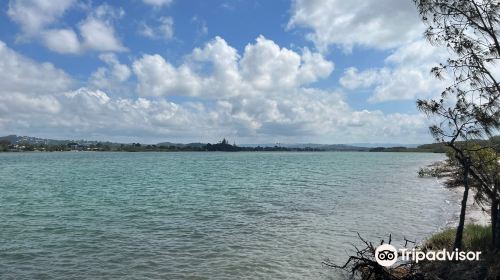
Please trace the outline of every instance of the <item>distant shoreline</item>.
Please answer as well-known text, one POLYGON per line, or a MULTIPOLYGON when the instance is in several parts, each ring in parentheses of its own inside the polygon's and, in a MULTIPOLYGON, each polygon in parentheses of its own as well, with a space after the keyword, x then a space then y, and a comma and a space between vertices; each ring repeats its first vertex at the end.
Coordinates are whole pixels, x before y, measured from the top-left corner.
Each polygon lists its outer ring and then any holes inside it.
POLYGON ((336 152, 357 152, 380 153, 436 153, 438 152, 428 151, 424 150, 416 151, 409 149, 406 151, 384 151, 356 150, 323 150, 317 149, 313 150, 303 149, 283 149, 279 150, 267 149, 257 150, 248 151, 250 150, 240 151, 226 151, 190 150, 139 150, 135 151, 119 150, 55 150, 51 151, 35 150, 4 151, 0 151, 0 153, 7 153, 11 154, 20 153, 95 153, 99 152, 120 153, 185 153, 194 152, 211 153, 216 152, 239 153, 267 152, 279 152, 288 153, 292 152, 302 153, 313 152, 317 153, 336 152))
POLYGON ((26 136, 9 135, 0 138, 0 152, 35 152, 73 151, 126 152, 209 152, 215 151, 230 152, 314 152, 337 151, 366 152, 421 152, 440 153, 444 152, 443 144, 426 144, 415 147, 398 146, 386 147, 369 147, 341 144, 283 144, 277 143, 274 145, 265 144, 255 145, 243 145, 239 146, 234 143, 230 144, 228 140, 224 139, 219 142, 214 144, 208 143, 190 143, 186 144, 165 142, 154 144, 128 143, 118 143, 97 141, 77 140, 61 140, 45 139, 26 136))

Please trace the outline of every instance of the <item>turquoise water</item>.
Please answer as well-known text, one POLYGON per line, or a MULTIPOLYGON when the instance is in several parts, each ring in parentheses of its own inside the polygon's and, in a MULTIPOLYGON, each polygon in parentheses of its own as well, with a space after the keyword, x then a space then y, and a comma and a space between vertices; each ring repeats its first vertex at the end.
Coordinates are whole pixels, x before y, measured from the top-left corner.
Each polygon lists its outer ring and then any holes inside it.
POLYGON ((62 153, 0 153, 0 279, 337 279, 336 272, 322 267, 321 261, 327 257, 340 262, 345 259, 352 243, 358 243, 356 232, 375 241, 392 233, 394 239, 422 237, 436 230, 452 218, 458 208, 456 203, 446 204, 455 197, 432 179, 417 178, 417 169, 443 157, 437 154, 340 152, 324 153, 92 153, 66 152, 62 153))

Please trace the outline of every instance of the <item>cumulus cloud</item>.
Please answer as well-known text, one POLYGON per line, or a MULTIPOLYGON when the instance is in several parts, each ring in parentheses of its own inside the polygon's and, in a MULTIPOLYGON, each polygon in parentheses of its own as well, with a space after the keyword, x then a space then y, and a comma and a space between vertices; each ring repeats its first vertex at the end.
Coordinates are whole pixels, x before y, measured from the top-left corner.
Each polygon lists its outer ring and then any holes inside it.
POLYGON ((180 66, 178 69, 165 61, 164 58, 159 55, 144 55, 141 59, 133 63, 133 70, 139 81, 137 88, 138 93, 143 96, 182 95, 194 95, 195 92, 198 92, 199 82, 187 66, 180 66))
POLYGON ((29 59, 8 48, 5 43, 0 41, 0 78, 3 82, 0 85, 0 131, 7 131, 7 127, 16 126, 29 126, 31 118, 35 119, 37 115, 50 114, 56 114, 61 110, 61 106, 56 96, 61 92, 69 89, 75 82, 63 71, 56 68, 51 63, 39 63, 29 59))
POLYGON ((377 83, 381 76, 385 76, 386 69, 374 70, 376 69, 370 69, 360 72, 357 68, 353 67, 348 67, 350 68, 345 69, 343 76, 339 80, 340 84, 345 88, 351 90, 360 88, 365 89, 363 88, 368 88, 377 83))
MULTIPOLYGON (((62 135, 66 137, 88 137, 94 135, 109 137, 146 135, 145 138, 152 135, 160 135, 165 136, 174 132, 184 137, 197 130, 203 131, 197 124, 204 125, 208 120, 205 114, 197 113, 200 107, 185 105, 186 109, 164 99, 154 100, 149 100, 142 98, 112 98, 106 93, 99 89, 83 88, 73 89, 76 83, 63 71, 56 68, 51 63, 38 63, 19 54, 0 42, 0 77, 4 82, 0 84, 0 131, 16 133, 48 133, 52 135, 62 135), (195 128, 186 132, 187 128, 195 128)), ((106 72, 109 78, 123 81, 130 77, 130 71, 126 65, 121 64, 113 54, 104 54, 99 57, 109 66, 106 72)))
POLYGON ((114 8, 106 4, 103 4, 95 9, 84 21, 79 24, 79 28, 82 39, 82 48, 100 51, 123 51, 127 50, 117 37, 112 23, 114 19, 121 18, 124 14, 124 10, 114 8))
MULTIPOLYGON (((51 51, 66 54, 80 54, 90 51, 103 52, 99 57, 103 64, 94 71, 86 81, 76 84, 68 74, 49 63, 36 62, 21 55, 0 42, 0 101, 0 130, 8 133, 41 134, 70 138, 131 139, 140 136, 142 142, 151 139, 190 141, 213 141, 221 137, 233 137, 246 142, 267 142, 277 140, 284 142, 317 141, 334 143, 379 141, 422 142, 421 137, 427 135, 425 118, 418 114, 387 114, 381 111, 356 110, 347 104, 342 92, 315 88, 315 83, 329 77, 334 69, 334 63, 325 58, 324 51, 334 44, 348 51, 354 46, 391 50, 383 67, 363 69, 347 68, 340 82, 344 91, 369 90, 374 92, 369 101, 376 102, 412 98, 436 92, 438 85, 428 74, 429 68, 443 54, 418 41, 422 27, 412 3, 398 0, 366 1, 317 1, 294 0, 288 28, 304 28, 316 48, 289 49, 261 36, 239 51, 220 37, 216 37, 205 44, 188 52, 180 62, 158 54, 145 54, 134 58, 130 65, 115 53, 127 50, 114 27, 124 15, 124 10, 105 4, 89 8, 73 27, 59 22, 66 12, 75 5, 76 0, 37 1, 11 0, 6 14, 22 28, 18 39, 38 39, 51 51), (137 95, 120 93, 134 88, 137 95), (387 12, 386 6, 395 7, 387 12)), ((141 25, 140 33, 148 38, 171 40, 174 36, 174 19, 165 16, 141 25)), ((146 4, 158 8, 170 5, 173 0, 142 0, 146 4)), ((200 36, 207 34, 206 22, 195 17, 191 21, 198 26, 200 36)))
POLYGON ((71 29, 52 29, 44 32, 43 36, 45 46, 53 51, 60 53, 67 54, 75 54, 80 52, 81 48, 79 40, 76 33, 71 29))
POLYGON ((248 44, 241 55, 223 39, 218 37, 208 42, 204 47, 194 49, 183 64, 175 66, 160 55, 145 55, 133 63, 133 70, 138 80, 137 92, 142 96, 170 96, 175 95, 200 97, 216 102, 211 110, 200 104, 207 118, 211 120, 207 125, 217 130, 223 129, 230 135, 236 135, 240 138, 261 139, 272 137, 281 137, 287 139, 299 139, 303 137, 335 137, 335 141, 352 141, 351 135, 356 135, 358 140, 386 139, 390 137, 404 141, 411 137, 414 141, 426 133, 424 118, 418 115, 396 114, 386 115, 380 111, 354 111, 344 100, 340 93, 306 87, 311 83, 326 77, 333 71, 333 63, 328 61, 320 54, 305 49, 300 53, 279 47, 276 43, 261 36, 252 44, 248 44), (400 139, 401 135, 405 135, 406 139, 400 139), (424 129, 415 131, 419 126, 424 129))
POLYGON ((147 138, 153 135, 167 135, 171 132, 180 133, 189 120, 184 114, 183 110, 173 103, 164 100, 152 101, 141 98, 136 99, 110 98, 104 91, 80 88, 55 96, 51 95, 29 96, 22 94, 17 94, 13 97, 0 95, 1 101, 16 107, 12 108, 0 108, 0 118, 4 124, 3 131, 46 131, 58 133, 64 132, 68 136, 88 136, 97 135, 110 137, 143 135, 147 138), (9 115, 3 115, 6 110, 9 115))
POLYGON ((70 7, 75 4, 75 0, 56 0, 52 1, 34 0, 10 0, 7 13, 10 18, 21 26, 22 33, 19 39, 25 39, 36 35, 47 26, 57 21, 64 13, 70 7))
POLYGON ((277 44, 261 36, 257 38, 256 43, 247 45, 240 63, 243 78, 251 84, 254 88, 262 90, 267 90, 273 87, 289 88, 311 83, 330 75, 334 67, 333 63, 324 59, 322 55, 318 53, 311 53, 306 47, 301 55, 285 48, 280 48, 277 44))
POLYGON ((167 134, 178 129, 187 124, 189 118, 181 107, 175 104, 164 100, 153 101, 142 98, 133 99, 123 98, 110 98, 105 92, 98 90, 93 90, 86 88, 81 88, 66 93, 60 98, 60 102, 64 105, 65 110, 62 114, 67 114, 70 121, 66 126, 72 126, 76 123, 78 123, 77 129, 91 133, 124 135, 129 136, 145 133, 149 135, 167 134))
POLYGON ((123 83, 128 80, 131 74, 130 68, 125 64, 120 63, 117 57, 114 53, 105 53, 98 56, 106 65, 106 67, 99 67, 96 71, 91 74, 90 82, 94 87, 102 89, 106 89, 112 91, 116 91, 123 90, 123 83))
POLYGON ((444 49, 433 47, 423 40, 419 40, 414 42, 401 46, 385 59, 385 66, 378 68, 371 68, 360 71, 354 67, 347 68, 340 79, 340 83, 345 89, 352 90, 366 89, 374 91, 372 95, 368 100, 372 102, 381 102, 395 100, 413 100, 417 98, 423 98, 435 96, 441 92, 445 87, 445 82, 438 80, 430 74, 430 69, 442 61, 449 55, 444 49))
POLYGON ((62 28, 58 27, 58 21, 69 8, 76 5, 76 1, 72 0, 41 1, 37 0, 14 0, 9 3, 9 8, 7 13, 12 20, 20 25, 22 32, 17 38, 21 40, 26 40, 35 38, 40 39, 43 44, 49 49, 55 52, 65 54, 78 54, 88 50, 101 51, 113 51, 118 52, 127 50, 123 45, 117 36, 113 24, 114 21, 121 18, 124 14, 123 9, 112 7, 106 4, 103 4, 91 9, 86 18, 77 24, 76 29, 66 26, 62 28))
POLYGON ((121 51, 126 50, 114 36, 114 31, 111 26, 99 20, 93 18, 89 18, 84 22, 80 25, 80 29, 83 39, 83 43, 86 48, 102 51, 121 51))
POLYGON ((326 51, 329 46, 337 45, 348 51, 355 46, 360 46, 380 49, 393 48, 412 41, 420 37, 423 30, 423 26, 419 19, 418 14, 412 1, 390 0, 371 1, 359 0, 344 1, 340 0, 295 0, 292 5, 291 17, 288 23, 288 29, 300 27, 311 31, 305 36, 312 41, 320 51, 326 51))
POLYGON ((312 41, 318 50, 325 52, 332 46, 340 47, 345 51, 350 52, 356 46, 369 49, 388 50, 392 53, 385 59, 384 66, 363 69, 359 69, 355 66, 346 68, 339 82, 344 89, 351 92, 362 91, 372 92, 368 102, 382 102, 398 100, 413 100, 417 98, 424 98, 438 95, 444 88, 444 83, 435 79, 430 73, 430 69, 450 55, 443 50, 432 46, 422 39, 424 27, 420 19, 416 8, 411 1, 390 0, 372 1, 357 0, 353 1, 330 0, 326 1, 312 0, 295 0, 292 5, 291 17, 288 23, 288 28, 303 28, 307 30, 306 38, 312 41))
POLYGON ((300 54, 285 48, 281 48, 271 40, 259 36, 254 44, 247 44, 242 56, 222 38, 217 37, 201 48, 195 48, 186 62, 177 67, 168 62, 162 57, 158 55, 145 55, 133 63, 134 72, 137 76, 139 83, 136 91, 141 95, 186 95, 210 97, 215 96, 221 97, 236 96, 243 94, 254 94, 260 92, 272 92, 278 90, 290 89, 315 82, 330 75, 334 67, 333 63, 324 59, 321 54, 312 52, 306 49, 300 54))
POLYGON ((73 83, 72 79, 63 71, 56 68, 50 63, 37 63, 19 54, 6 46, 4 42, 0 41, 0 80, 3 80, 0 84, 0 90, 4 96, 17 92, 30 93, 56 93, 68 89, 73 83))
POLYGON ((133 71, 139 82, 138 92, 145 91, 141 97, 126 97, 110 94, 102 88, 109 86, 98 82, 113 80, 117 82, 130 80, 131 70, 113 54, 104 54, 99 57, 107 65, 101 70, 97 70, 89 83, 94 86, 75 88, 71 78, 64 72, 47 63, 39 63, 26 58, 10 49, 4 43, 0 44, 0 78, 7 82, 0 85, 0 132, 26 134, 66 138, 135 139, 140 135, 140 141, 174 140, 181 141, 214 141, 224 136, 247 142, 265 142, 277 140, 283 142, 314 141, 330 142, 381 141, 388 139, 403 142, 413 142, 426 133, 424 120, 420 115, 397 114, 385 114, 379 111, 354 110, 345 102, 342 94, 308 87, 310 82, 326 76, 332 71, 333 65, 329 65, 322 57, 310 52, 294 53, 276 46, 262 36, 258 41, 249 45, 249 49, 261 48, 272 63, 263 65, 248 65, 244 67, 264 67, 243 73, 243 60, 248 54, 245 50, 241 56, 221 38, 216 38, 205 45, 192 51, 181 66, 174 66, 158 55, 145 55, 133 63, 133 71), (295 70, 286 72, 286 76, 297 81, 283 80, 274 86, 250 78, 252 73, 258 76, 267 75, 264 71, 277 71, 285 62, 295 70), (194 96, 182 102, 174 102, 167 99, 174 94, 186 96, 194 96))

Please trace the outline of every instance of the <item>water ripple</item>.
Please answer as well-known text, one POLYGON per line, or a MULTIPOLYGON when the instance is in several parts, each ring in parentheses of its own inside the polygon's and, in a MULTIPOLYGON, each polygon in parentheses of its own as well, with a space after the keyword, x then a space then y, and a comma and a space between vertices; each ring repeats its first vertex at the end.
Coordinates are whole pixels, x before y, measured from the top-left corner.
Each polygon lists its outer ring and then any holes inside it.
POLYGON ((442 157, 433 154, 345 153, 36 153, 0 154, 0 279, 336 279, 337 274, 320 266, 325 256, 341 262, 359 232, 368 238, 380 238, 391 232, 396 241, 405 237, 420 237, 434 231, 452 217, 458 205, 443 202, 455 199, 434 180, 418 179, 416 173, 417 169, 442 157))

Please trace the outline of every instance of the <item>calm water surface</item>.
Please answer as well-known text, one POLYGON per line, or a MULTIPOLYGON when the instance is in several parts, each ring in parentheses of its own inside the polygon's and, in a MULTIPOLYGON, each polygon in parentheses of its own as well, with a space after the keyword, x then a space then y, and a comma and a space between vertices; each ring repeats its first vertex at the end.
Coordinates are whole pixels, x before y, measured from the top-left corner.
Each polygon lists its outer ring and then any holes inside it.
POLYGON ((0 279, 338 279, 337 273, 321 266, 324 257, 343 262, 352 243, 358 243, 356 232, 375 241, 392 232, 394 239, 420 238, 440 228, 455 215, 458 208, 454 195, 433 179, 421 179, 416 176, 418 168, 443 158, 438 154, 337 152, 325 153, 65 153, 18 153, 0 154, 0 279))

